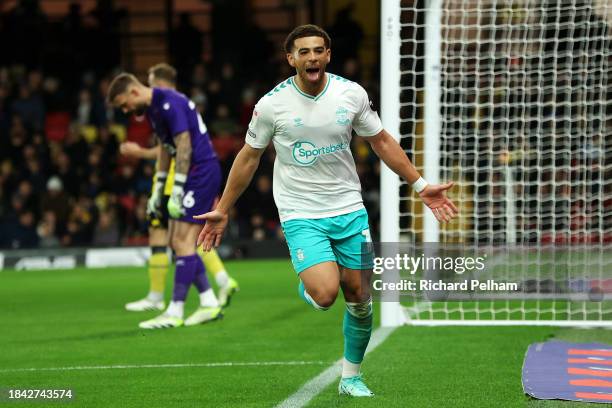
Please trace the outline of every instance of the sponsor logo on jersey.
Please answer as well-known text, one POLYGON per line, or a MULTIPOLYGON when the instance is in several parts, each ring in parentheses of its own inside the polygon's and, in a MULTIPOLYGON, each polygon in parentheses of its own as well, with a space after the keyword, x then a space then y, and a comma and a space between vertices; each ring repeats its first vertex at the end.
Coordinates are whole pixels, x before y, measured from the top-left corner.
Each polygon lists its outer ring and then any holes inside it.
POLYGON ((293 119, 294 123, 294 127, 300 127, 304 126, 304 124, 301 118, 298 117, 293 119))
POLYGON ((256 133, 254 132, 250 129, 248 129, 247 132, 248 135, 253 138, 256 138, 256 133))
POLYGON ((293 146, 293 152, 292 152, 294 160, 299 164, 305 166, 313 164, 320 156, 335 154, 349 148, 349 143, 343 142, 336 144, 332 144, 322 147, 318 147, 310 141, 298 141, 293 146))

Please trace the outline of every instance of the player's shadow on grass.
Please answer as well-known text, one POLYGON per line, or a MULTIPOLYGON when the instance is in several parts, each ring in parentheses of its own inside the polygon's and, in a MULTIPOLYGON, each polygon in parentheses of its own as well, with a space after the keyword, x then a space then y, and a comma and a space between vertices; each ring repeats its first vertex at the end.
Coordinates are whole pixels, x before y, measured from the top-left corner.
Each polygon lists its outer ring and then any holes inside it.
POLYGON ((297 304, 296 306, 284 309, 277 313, 272 313, 266 316, 265 319, 256 322, 258 329, 264 329, 273 328, 277 329, 278 324, 285 321, 290 322, 294 321, 297 315, 303 313, 310 312, 307 305, 297 304))
MULTIPOLYGON (((111 331, 92 333, 80 336, 57 337, 49 338, 50 337, 29 339, 28 343, 43 344, 54 343, 62 341, 75 341, 98 340, 109 340, 133 337, 134 338, 139 338, 151 333, 145 332, 141 329, 136 328, 136 329, 117 331, 111 331)), ((23 344, 25 340, 21 339, 17 343, 23 344)))

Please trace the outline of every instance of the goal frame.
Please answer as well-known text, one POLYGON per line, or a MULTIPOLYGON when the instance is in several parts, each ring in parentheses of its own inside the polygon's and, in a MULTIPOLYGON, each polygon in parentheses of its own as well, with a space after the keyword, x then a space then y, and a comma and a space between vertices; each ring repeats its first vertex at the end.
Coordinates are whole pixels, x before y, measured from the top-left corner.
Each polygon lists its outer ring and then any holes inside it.
MULTIPOLYGON (((441 22, 443 0, 428 0, 425 18, 425 60, 424 71, 425 85, 424 110, 423 114, 424 122, 423 176, 430 183, 435 184, 439 183, 440 168, 441 94, 441 65, 442 27, 441 22)), ((401 0, 381 0, 380 41, 381 50, 380 89, 381 118, 385 127, 396 140, 400 141, 400 94, 399 90, 401 73, 400 61, 401 0)), ((381 303, 381 326, 386 327, 394 327, 406 324, 422 326, 510 326, 514 325, 529 326, 590 327, 612 327, 612 321, 596 320, 451 320, 447 319, 435 320, 412 319, 400 302, 398 293, 394 299, 386 297, 386 301, 381 303)), ((384 243, 401 242, 399 223, 400 217, 400 191, 401 181, 397 175, 381 162, 380 186, 381 210, 380 240, 384 243)), ((439 242, 439 225, 432 212, 426 209, 423 222, 423 242, 439 242)), ((510 185, 506 185, 506 193, 513 191, 510 185)), ((515 231, 510 231, 508 237, 515 237, 515 231)), ((508 169, 507 183, 512 179, 508 169)), ((384 256, 394 254, 380 254, 384 256)))

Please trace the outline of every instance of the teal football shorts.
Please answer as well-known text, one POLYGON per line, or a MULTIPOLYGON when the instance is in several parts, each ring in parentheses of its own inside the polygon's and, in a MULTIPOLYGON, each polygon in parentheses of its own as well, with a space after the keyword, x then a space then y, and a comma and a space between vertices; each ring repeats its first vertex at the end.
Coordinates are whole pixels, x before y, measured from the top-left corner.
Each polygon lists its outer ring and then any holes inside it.
POLYGON ((314 265, 327 261, 335 261, 339 266, 359 270, 367 270, 373 267, 371 243, 367 212, 364 208, 350 213, 326 218, 314 219, 292 219, 281 224, 283 229, 295 271, 299 274, 304 270, 314 265))

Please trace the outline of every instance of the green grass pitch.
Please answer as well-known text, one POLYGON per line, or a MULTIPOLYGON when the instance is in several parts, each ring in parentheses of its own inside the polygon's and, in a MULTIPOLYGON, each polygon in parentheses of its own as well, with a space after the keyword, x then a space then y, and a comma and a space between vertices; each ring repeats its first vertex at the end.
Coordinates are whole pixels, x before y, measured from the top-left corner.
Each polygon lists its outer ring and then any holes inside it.
MULTIPOLYGON (((318 313, 303 304, 297 295, 297 279, 288 260, 276 261, 239 261, 226 263, 227 268, 239 281, 241 289, 221 321, 197 327, 150 331, 138 330, 137 322, 154 316, 155 312, 133 313, 123 311, 123 304, 145 295, 147 288, 146 271, 142 268, 81 269, 62 271, 0 271, 0 388, 6 396, 6 389, 73 389, 75 399, 68 403, 0 400, 0 406, 144 407, 271 407, 282 401, 342 355, 341 321, 343 309, 340 300, 328 313, 318 313), (120 365, 127 368, 100 368, 120 365)), ((612 331, 522 327, 401 327, 367 357, 363 369, 367 382, 377 395, 373 399, 353 400, 337 396, 335 383, 322 391, 308 406, 315 407, 514 407, 568 407, 585 405, 530 400, 521 393, 520 372, 524 354, 529 344, 553 338, 612 343, 612 331)), ((196 293, 191 291, 186 309, 189 314, 196 306, 196 293)))

